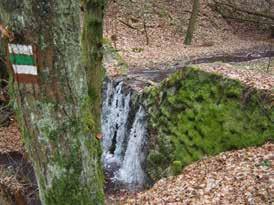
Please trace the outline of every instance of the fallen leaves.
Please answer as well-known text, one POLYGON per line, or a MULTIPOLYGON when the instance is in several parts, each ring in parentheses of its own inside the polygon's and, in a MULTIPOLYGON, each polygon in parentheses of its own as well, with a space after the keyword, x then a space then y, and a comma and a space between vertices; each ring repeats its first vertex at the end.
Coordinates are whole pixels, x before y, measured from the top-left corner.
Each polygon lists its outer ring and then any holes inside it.
POLYGON ((269 143, 257 148, 256 147, 222 153, 214 157, 207 158, 199 161, 188 166, 183 170, 181 175, 160 180, 149 190, 134 195, 130 194, 120 198, 120 204, 161 205, 191 204, 195 205, 244 204, 272 204, 274 201, 274 144, 269 143))
MULTIPOLYGON (((229 23, 218 14, 212 11, 209 5, 211 1, 207 0, 201 0, 201 12, 199 18, 199 24, 195 32, 193 44, 189 46, 184 45, 184 35, 188 25, 189 11, 191 11, 192 5, 189 1, 172 1, 154 0, 152 5, 157 5, 156 10, 160 9, 169 15, 162 17, 154 12, 151 13, 147 23, 151 25, 148 30, 150 44, 146 45, 146 40, 143 33, 128 27, 121 23, 117 18, 127 20, 132 18, 136 19, 135 24, 141 23, 141 19, 133 15, 140 9, 141 3, 131 2, 134 6, 116 4, 111 2, 106 13, 104 36, 111 38, 114 34, 115 38, 115 43, 116 57, 108 54, 104 61, 108 76, 116 77, 125 74, 120 67, 128 67, 129 72, 148 69, 156 68, 160 70, 167 70, 176 64, 185 65, 185 63, 198 59, 224 56, 233 56, 238 53, 247 52, 248 56, 255 56, 259 53, 265 53, 273 49, 274 42, 269 40, 266 32, 262 33, 256 28, 234 22, 229 23), (118 59, 124 59, 122 65, 118 59), (178 24, 181 29, 178 30, 178 24)), ((250 65, 241 66, 234 64, 213 64, 206 66, 204 65, 200 67, 207 71, 222 74, 230 78, 237 79, 250 86, 261 89, 270 90, 274 88, 274 60, 271 61, 265 58, 261 65, 254 61, 249 61, 250 65)), ((153 81, 149 81, 141 82, 133 85, 134 89, 141 92, 145 84, 156 85, 153 81)))
POLYGON ((201 64, 200 63, 199 68, 208 72, 212 72, 220 74, 229 78, 238 80, 251 87, 254 87, 260 89, 266 90, 270 90, 274 88, 274 75, 273 75, 266 73, 260 72, 256 70, 241 69, 237 68, 237 65, 233 65, 226 63, 213 63, 211 64, 201 64))
POLYGON ((0 127, 0 153, 2 154, 12 152, 18 152, 23 153, 23 145, 21 140, 20 133, 18 127, 18 126, 14 120, 8 127, 0 127))
POLYGON ((38 189, 33 170, 30 163, 24 159, 20 153, 10 153, 2 154, 1 152, 0 157, 0 203, 9 199, 13 202, 8 204, 15 204, 22 205, 33 204, 37 204, 38 200, 37 196, 38 189))
MULTIPOLYGON (((201 13, 198 22, 199 24, 195 31, 193 44, 189 46, 184 45, 184 36, 188 26, 189 12, 184 12, 184 10, 191 11, 192 5, 189 1, 180 1, 176 0, 172 1, 155 0, 146 2, 151 2, 169 15, 160 17, 157 12, 151 12, 150 17, 147 21, 150 26, 147 30, 150 44, 146 46, 146 39, 144 33, 130 28, 121 23, 117 18, 122 19, 126 21, 132 17, 137 18, 133 15, 140 9, 141 3, 133 1, 136 6, 128 7, 113 3, 109 4, 105 19, 105 25, 104 36, 110 38, 115 34, 115 45, 119 53, 128 64, 130 69, 131 67, 141 69, 163 63, 181 61, 187 61, 194 58, 200 58, 208 56, 215 56, 234 53, 240 50, 261 49, 267 51, 271 44, 267 38, 268 34, 266 32, 260 33, 258 29, 253 27, 231 22, 227 23, 225 19, 210 8, 210 0, 201 0, 201 13), (171 15, 172 20, 167 16, 171 15)), ((157 9, 153 6, 153 10, 157 9)))

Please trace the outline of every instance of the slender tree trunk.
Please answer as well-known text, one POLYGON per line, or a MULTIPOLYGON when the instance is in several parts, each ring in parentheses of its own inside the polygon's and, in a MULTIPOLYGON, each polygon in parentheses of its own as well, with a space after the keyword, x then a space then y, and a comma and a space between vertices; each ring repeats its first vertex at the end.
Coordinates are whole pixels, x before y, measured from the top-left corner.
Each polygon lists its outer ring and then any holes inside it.
POLYGON ((82 41, 83 61, 85 66, 86 74, 87 72, 88 91, 90 98, 90 103, 92 106, 92 112, 94 115, 94 122, 93 133, 97 136, 100 132, 100 123, 101 119, 100 115, 101 105, 101 91, 104 73, 103 66, 102 68, 103 50, 102 42, 103 34, 103 20, 104 12, 105 0, 81 0, 81 6, 83 14, 83 24, 82 41))
POLYGON ((273 38, 274 40, 274 25, 270 27, 271 33, 271 38, 273 38))
POLYGON ((198 17, 200 8, 200 4, 199 0, 193 0, 193 5, 192 12, 188 27, 187 32, 186 34, 184 43, 187 45, 190 45, 192 41, 193 36, 197 22, 198 17))
MULTIPOLYGON (((95 23, 96 28, 91 25, 84 28, 84 35, 94 34, 88 38, 83 38, 83 45, 84 62, 81 57, 82 53, 80 46, 80 3, 75 0, 41 0, 37 1, 31 0, 0 0, 0 17, 3 21, 15 34, 14 44, 23 44, 32 45, 34 49, 35 60, 38 70, 37 80, 30 83, 22 83, 15 77, 12 88, 12 92, 14 96, 18 119, 24 139, 25 146, 34 165, 35 171, 39 186, 40 196, 43 205, 82 205, 103 204, 104 200, 103 189, 103 176, 100 161, 100 145, 94 135, 99 131, 99 123, 97 119, 99 113, 101 77, 101 57, 92 58, 100 47, 96 42, 100 42, 102 33, 102 24, 95 23)), ((88 7, 98 1, 86 1, 87 11, 91 12, 90 8, 94 8, 93 12, 102 14, 104 7, 88 7)), ((88 22, 88 13, 85 12, 85 22, 88 22)), ((102 15, 98 15, 98 19, 102 20, 102 15)), ((94 20, 91 16, 90 23, 94 20)))
MULTIPOLYGON (((8 75, 8 74, 5 62, 5 51, 4 47, 0 47, 0 90, 1 88, 3 85, 3 84, 2 80, 7 79, 8 75)), ((3 45, 4 44, 4 40, 0 37, 0 45, 3 45)))

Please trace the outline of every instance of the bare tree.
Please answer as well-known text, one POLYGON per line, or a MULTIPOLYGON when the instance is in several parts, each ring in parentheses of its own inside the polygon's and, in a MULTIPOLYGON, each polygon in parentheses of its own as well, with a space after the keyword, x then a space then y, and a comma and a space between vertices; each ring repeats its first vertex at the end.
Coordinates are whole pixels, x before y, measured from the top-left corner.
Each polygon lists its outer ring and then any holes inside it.
POLYGON ((192 41, 193 35, 195 30, 195 26, 196 26, 199 13, 200 7, 200 1, 198 0, 193 0, 193 6, 191 16, 188 27, 187 32, 186 34, 184 43, 187 45, 190 45, 192 41))

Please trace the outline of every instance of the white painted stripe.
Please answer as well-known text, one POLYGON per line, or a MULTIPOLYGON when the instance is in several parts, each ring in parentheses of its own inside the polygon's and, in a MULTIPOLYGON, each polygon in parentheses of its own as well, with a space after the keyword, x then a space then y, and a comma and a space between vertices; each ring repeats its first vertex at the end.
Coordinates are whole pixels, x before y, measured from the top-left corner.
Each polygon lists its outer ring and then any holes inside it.
POLYGON ((35 75, 39 74, 37 72, 37 68, 36 66, 24 65, 13 65, 14 72, 17 74, 26 74, 35 75))
POLYGON ((15 44, 9 44, 9 49, 10 53, 16 54, 20 54, 31 55, 33 54, 32 46, 28 45, 30 46, 25 45, 15 44))

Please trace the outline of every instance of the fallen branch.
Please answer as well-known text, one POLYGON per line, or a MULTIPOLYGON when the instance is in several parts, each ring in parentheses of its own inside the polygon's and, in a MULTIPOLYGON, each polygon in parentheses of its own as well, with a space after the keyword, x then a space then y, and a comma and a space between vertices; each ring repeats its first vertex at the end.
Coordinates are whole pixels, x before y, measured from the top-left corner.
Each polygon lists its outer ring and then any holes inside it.
POLYGON ((6 27, 2 24, 0 22, 0 32, 2 35, 2 36, 7 38, 10 39, 11 42, 14 38, 14 34, 10 31, 9 31, 7 27, 6 27))
POLYGON ((240 8, 234 5, 222 2, 215 1, 216 6, 221 5, 229 7, 237 11, 245 13, 252 15, 261 17, 266 18, 273 20, 274 20, 274 16, 270 14, 260 13, 262 12, 251 11, 246 9, 240 8))
POLYGON ((134 30, 141 31, 139 29, 122 20, 121 19, 117 19, 119 22, 134 30))
POLYGON ((2 63, 6 64, 5 58, 4 60, 0 55, 0 61, 2 61, 2 63))
POLYGON ((8 84, 8 80, 4 79, 0 79, 0 83, 3 82, 7 84, 8 84))
POLYGON ((224 17, 223 18, 231 19, 242 22, 248 22, 256 24, 260 24, 271 25, 269 26, 273 25, 272 23, 268 22, 259 21, 251 19, 246 19, 238 17, 235 17, 223 14, 223 13, 220 14, 224 17))
MULTIPOLYGON (((225 12, 220 8, 224 8, 219 5, 223 5, 227 6, 231 4, 223 3, 222 3, 215 1, 215 5, 211 5, 212 8, 222 15, 223 18, 231 19, 236 20, 242 22, 248 22, 256 24, 261 24, 268 25, 272 26, 274 23, 272 22, 267 21, 263 21, 251 19, 243 18, 239 17, 239 15, 236 17, 231 15, 225 14, 225 12)), ((235 9, 235 12, 244 12, 245 10, 246 9, 241 9, 239 10, 235 9)), ((248 12, 250 13, 245 12, 248 14, 253 13, 253 12, 248 12)), ((255 15, 256 12, 255 11, 253 15, 255 15)), ((231 7, 229 8, 233 8, 235 7, 231 7)), ((259 16, 262 17, 264 16, 259 16)), ((258 16, 257 14, 256 16, 258 16)), ((269 19, 271 19, 270 17, 269 19)))

